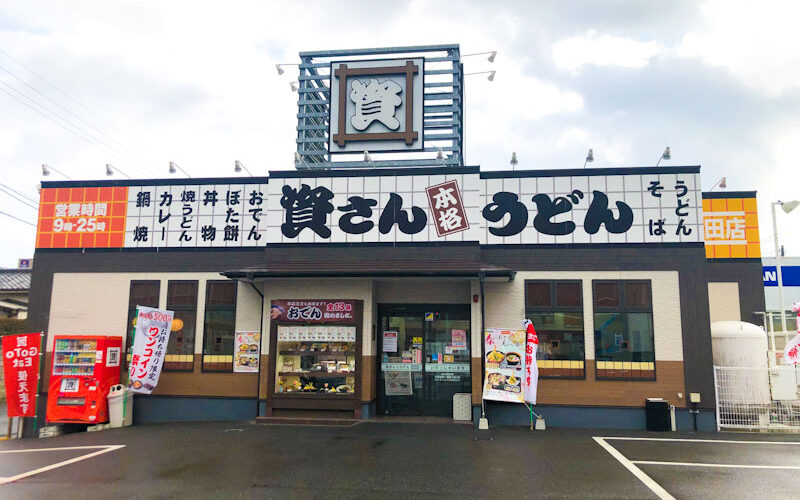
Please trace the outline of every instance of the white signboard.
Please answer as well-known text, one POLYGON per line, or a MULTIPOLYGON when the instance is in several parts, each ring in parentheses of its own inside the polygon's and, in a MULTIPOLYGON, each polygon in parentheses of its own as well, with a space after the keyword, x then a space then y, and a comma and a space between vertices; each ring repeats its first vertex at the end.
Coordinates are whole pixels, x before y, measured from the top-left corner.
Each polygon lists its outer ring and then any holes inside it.
POLYGON ((478 241, 480 236, 479 224, 475 221, 480 220, 480 177, 476 174, 333 177, 275 178, 270 181, 267 207, 267 243, 348 243, 478 241), (429 198, 428 189, 432 187, 437 188, 429 198), (438 186, 445 189, 443 196, 439 196, 438 186))
POLYGON ((651 169, 619 169, 522 172, 478 172, 476 168, 430 169, 383 172, 330 172, 299 177, 294 173, 274 173, 267 183, 130 186, 123 189, 128 204, 112 202, 112 214, 103 221, 105 234, 63 233, 63 221, 56 216, 69 205, 55 202, 51 231, 49 216, 42 215, 38 246, 50 248, 122 246, 126 248, 194 247, 262 247, 269 244, 475 242, 488 245, 703 243, 703 216, 699 174, 694 168, 661 170, 651 169))
POLYGON ((201 185, 130 186, 128 190, 128 202, 126 220, 125 247, 132 248, 171 247, 238 247, 265 246, 266 224, 265 217, 267 184, 206 184, 201 185))
POLYGON ((406 58, 402 59, 331 62, 331 90, 329 152, 334 153, 373 151, 419 151, 423 149, 423 90, 424 58, 406 58))
POLYGON ((141 306, 138 306, 135 330, 129 370, 129 379, 128 388, 131 392, 150 395, 157 385, 166 353, 174 312, 141 306))

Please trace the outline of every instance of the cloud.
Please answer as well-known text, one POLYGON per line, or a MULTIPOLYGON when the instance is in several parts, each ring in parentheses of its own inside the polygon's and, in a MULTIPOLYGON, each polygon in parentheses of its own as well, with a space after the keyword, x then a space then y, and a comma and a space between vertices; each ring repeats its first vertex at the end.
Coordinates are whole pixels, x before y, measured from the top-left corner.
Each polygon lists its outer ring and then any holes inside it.
POLYGON ((641 42, 633 39, 615 36, 605 34, 601 35, 594 31, 590 31, 583 35, 560 40, 552 44, 552 55, 556 65, 560 68, 575 72, 581 70, 583 66, 589 65, 602 66, 615 66, 627 68, 642 68, 648 65, 650 59, 664 52, 664 47, 656 41, 641 42))

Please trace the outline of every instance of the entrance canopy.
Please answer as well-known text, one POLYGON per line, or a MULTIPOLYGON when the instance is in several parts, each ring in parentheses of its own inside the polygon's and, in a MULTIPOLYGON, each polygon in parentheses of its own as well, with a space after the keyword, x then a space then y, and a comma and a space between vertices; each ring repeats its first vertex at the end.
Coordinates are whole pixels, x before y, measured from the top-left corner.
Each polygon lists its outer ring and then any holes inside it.
POLYGON ((389 260, 329 260, 322 258, 310 260, 276 261, 246 268, 222 272, 221 274, 229 278, 250 278, 321 277, 479 277, 513 279, 516 272, 507 268, 473 260, 393 259, 389 260))

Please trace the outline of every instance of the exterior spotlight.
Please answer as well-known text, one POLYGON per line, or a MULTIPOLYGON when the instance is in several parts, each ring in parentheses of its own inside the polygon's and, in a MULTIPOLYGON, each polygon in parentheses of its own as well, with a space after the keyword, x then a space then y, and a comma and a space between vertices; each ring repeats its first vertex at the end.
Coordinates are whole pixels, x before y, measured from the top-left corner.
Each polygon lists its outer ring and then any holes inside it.
POLYGON ((298 86, 299 82, 290 82, 290 87, 293 92, 297 92, 298 90, 298 86))
POLYGON ((656 165, 657 168, 659 166, 661 161, 664 160, 670 160, 671 158, 671 153, 670 148, 671 147, 667 146, 658 161, 656 165))
POLYGON ((297 63, 279 63, 274 65, 279 75, 284 75, 285 71, 282 66, 299 66, 299 64, 297 63))
POLYGON ((73 180, 68 176, 64 174, 58 170, 52 167, 47 164, 43 164, 41 165, 42 169, 42 175, 44 176, 48 176, 51 174, 51 170, 61 175, 70 180, 73 180))
POLYGON ((799 206, 800 206, 800 201, 796 200, 792 200, 794 201, 786 202, 782 202, 781 205, 782 210, 787 214, 788 214, 799 206))
POLYGON ((461 58, 472 56, 489 54, 490 55, 486 58, 490 62, 494 62, 495 59, 497 54, 497 50, 493 51, 481 52, 477 53, 463 54, 462 53, 461 58))
POLYGON ((583 168, 585 168, 587 163, 595 161, 594 160, 593 149, 590 148, 588 151, 583 168))
POLYGON ((442 148, 438 148, 436 159, 442 161, 440 160, 444 160, 444 156, 442 148))
POLYGON ((123 175, 129 179, 130 179, 130 176, 128 175, 123 171, 117 167, 115 167, 109 163, 107 163, 106 166, 106 176, 110 176, 114 175, 115 171, 118 172, 123 175))
POLYGON ((516 152, 512 152, 512 156, 510 160, 510 165, 512 166, 512 170, 514 170, 518 164, 518 161, 516 152))
POLYGON ((234 171, 238 173, 242 171, 244 169, 252 178, 252 174, 240 161, 236 160, 235 163, 234 167, 234 171))
POLYGON ((374 167, 374 162, 369 152, 365 150, 364 153, 363 161, 369 163, 374 167))
POLYGON ((175 174, 179 170, 184 173, 187 177, 191 177, 188 173, 174 162, 170 160, 169 165, 169 173, 171 174, 175 174))
POLYGON ((726 181, 726 177, 723 177, 717 181, 709 190, 709 192, 713 190, 715 187, 719 187, 725 189, 727 186, 726 181))
POLYGON ((309 168, 308 164, 305 161, 300 154, 296 151, 294 153, 294 160, 295 168, 299 169, 302 164, 305 168, 309 168))
POLYGON ((486 71, 469 73, 465 73, 464 76, 474 75, 483 74, 488 74, 487 80, 489 81, 493 81, 496 73, 496 69, 491 71, 486 71))

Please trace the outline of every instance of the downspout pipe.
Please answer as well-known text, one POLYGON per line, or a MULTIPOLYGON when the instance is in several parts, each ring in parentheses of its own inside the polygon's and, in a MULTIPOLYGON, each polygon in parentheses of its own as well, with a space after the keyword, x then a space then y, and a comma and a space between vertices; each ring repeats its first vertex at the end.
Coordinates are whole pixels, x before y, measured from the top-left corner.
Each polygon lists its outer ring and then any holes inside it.
POLYGON ((261 298, 260 330, 259 343, 259 354, 258 373, 257 386, 256 409, 256 416, 259 416, 260 412, 260 401, 263 361, 262 363, 263 342, 265 335, 263 326, 264 322, 263 311, 264 313, 264 300, 265 298, 263 292, 255 285, 253 280, 254 276, 253 273, 247 273, 247 282, 258 294, 261 298))
MULTIPOLYGON (((481 330, 480 334, 481 358, 481 386, 483 386, 483 382, 485 379, 485 363, 484 363, 486 354, 485 349, 484 334, 485 336, 485 308, 484 291, 485 273, 480 271, 479 276, 481 309, 481 330)), ((484 387, 481 387, 481 417, 486 419, 485 409, 485 405, 482 392, 484 387)))

